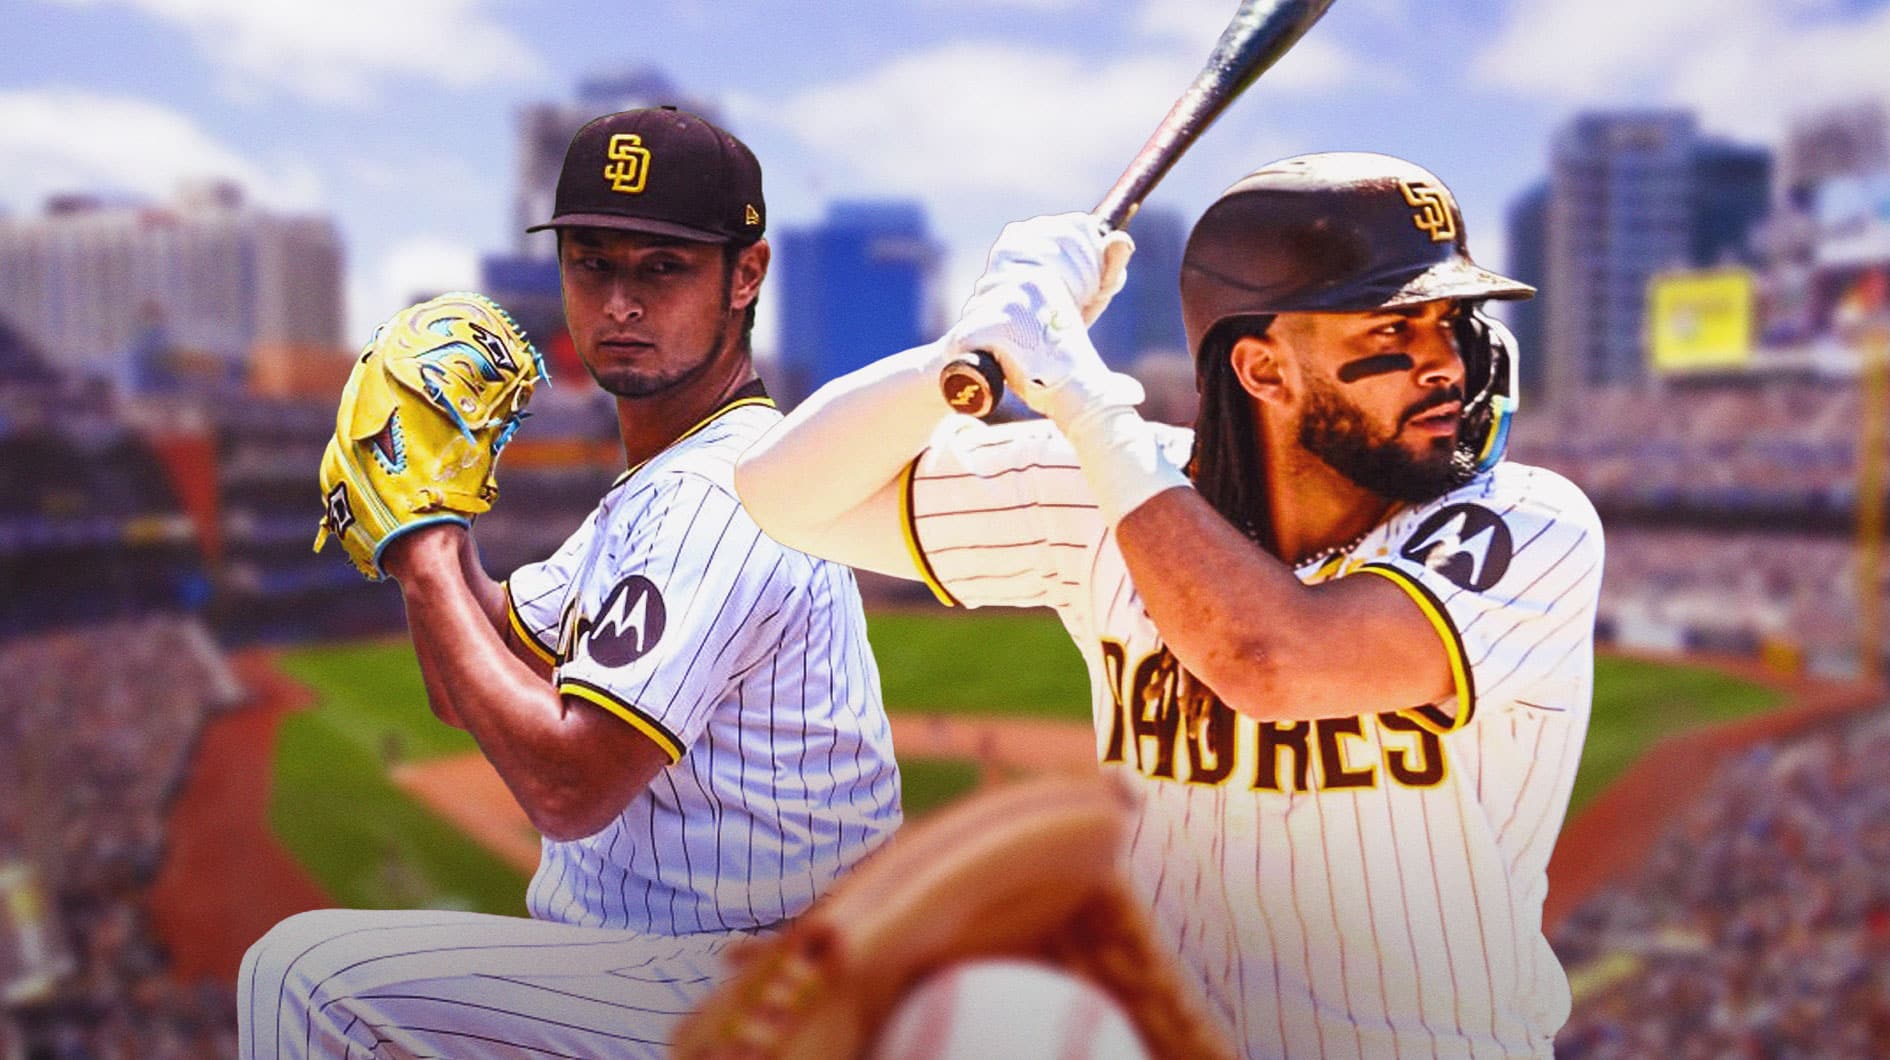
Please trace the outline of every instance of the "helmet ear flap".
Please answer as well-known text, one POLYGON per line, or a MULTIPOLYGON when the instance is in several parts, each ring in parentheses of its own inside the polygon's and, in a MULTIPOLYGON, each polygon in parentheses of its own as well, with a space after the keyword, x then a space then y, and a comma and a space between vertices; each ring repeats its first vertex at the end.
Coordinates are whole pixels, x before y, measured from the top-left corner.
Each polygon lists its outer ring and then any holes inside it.
POLYGON ((1481 302, 1466 304, 1455 325, 1459 352, 1465 366, 1463 433, 1456 459, 1466 478, 1495 466, 1504 457, 1512 416, 1519 403, 1516 339, 1506 326, 1486 313, 1481 302))

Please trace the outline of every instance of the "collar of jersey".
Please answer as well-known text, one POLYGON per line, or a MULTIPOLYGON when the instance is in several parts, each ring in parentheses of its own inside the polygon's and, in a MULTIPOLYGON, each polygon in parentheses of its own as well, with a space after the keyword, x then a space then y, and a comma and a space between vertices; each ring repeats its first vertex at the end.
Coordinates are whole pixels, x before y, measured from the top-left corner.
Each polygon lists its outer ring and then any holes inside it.
POLYGON ((671 449, 702 430, 727 413, 738 408, 757 405, 776 409, 776 403, 766 392, 761 380, 754 380, 740 388, 727 400, 694 425, 682 433, 660 452, 630 467, 614 480, 611 487, 613 489, 627 481, 658 455, 671 449))

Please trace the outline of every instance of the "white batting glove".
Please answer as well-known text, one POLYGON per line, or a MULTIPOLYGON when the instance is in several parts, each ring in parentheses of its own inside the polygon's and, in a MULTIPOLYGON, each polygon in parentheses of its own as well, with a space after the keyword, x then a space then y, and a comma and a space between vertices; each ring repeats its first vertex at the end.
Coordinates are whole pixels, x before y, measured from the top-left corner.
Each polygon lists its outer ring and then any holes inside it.
POLYGON ((1080 307, 1084 324, 1094 323, 1126 281, 1126 267, 1135 245, 1125 230, 1105 231, 1099 218, 1085 212, 1040 216, 1006 225, 988 254, 985 272, 974 287, 974 296, 990 288, 1027 279, 1048 283, 1045 273, 1052 274, 1074 304, 1080 307))
POLYGON ((1008 385, 1029 407, 1062 426, 1088 411, 1104 406, 1130 407, 1139 404, 1145 396, 1139 381, 1107 368, 1089 338, 1083 318, 1056 267, 1028 269, 1013 263, 1010 282, 982 281, 960 318, 942 340, 948 358, 980 350, 989 351, 1000 363, 1008 385))

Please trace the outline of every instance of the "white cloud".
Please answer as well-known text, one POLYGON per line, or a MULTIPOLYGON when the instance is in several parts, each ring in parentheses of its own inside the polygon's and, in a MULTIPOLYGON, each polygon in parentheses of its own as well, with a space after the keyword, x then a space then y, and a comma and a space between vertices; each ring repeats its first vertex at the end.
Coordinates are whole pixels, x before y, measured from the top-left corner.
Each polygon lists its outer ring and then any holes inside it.
POLYGON ((438 149, 417 153, 412 157, 394 158, 383 155, 364 155, 345 160, 342 164, 343 173, 362 191, 383 199, 424 197, 436 206, 444 199, 470 208, 475 205, 486 205, 483 195, 486 187, 496 181, 490 166, 483 168, 467 158, 443 149, 458 145, 450 144, 438 149))
POLYGON ((1510 21, 1473 62, 1474 75, 1485 85, 1579 105, 1651 103, 1697 108, 1708 127, 1757 139, 1775 140, 1792 115, 1867 95, 1890 99, 1890 6, 1862 12, 1822 0, 1522 0, 1512 6, 1510 21))
POLYGON ((1016 45, 961 43, 906 56, 849 81, 817 86, 770 107, 764 115, 809 147, 834 184, 881 193, 919 195, 940 201, 956 194, 1090 194, 1088 189, 1104 187, 1152 128, 1190 75, 1184 64, 1156 56, 1140 56, 1105 64, 1087 64, 1071 54, 1016 45))
POLYGON ((252 200, 283 210, 308 210, 321 200, 321 187, 314 173, 301 163, 266 165, 216 139, 185 115, 149 101, 70 90, 0 92, 0 171, 7 174, 0 201, 22 215, 37 212, 48 194, 79 191, 160 200, 172 198, 181 182, 210 178, 230 179, 241 185, 252 200))
POLYGON ((124 7, 182 28, 198 42, 207 60, 225 71, 229 91, 240 96, 254 96, 261 90, 277 90, 326 102, 362 103, 372 97, 371 89, 377 81, 414 76, 460 90, 495 81, 523 79, 538 74, 544 65, 528 45, 494 19, 486 9, 490 0, 159 0, 55 0, 73 6, 124 7))
POLYGON ((364 268, 352 269, 349 286, 348 345, 364 341, 375 325, 422 297, 453 290, 477 288, 479 279, 479 251, 471 245, 428 235, 416 235, 391 245, 364 268))
MULTIPOLYGON (((768 127, 772 135, 796 146, 783 160, 768 161, 773 199, 786 206, 794 188, 806 186, 812 199, 903 198, 927 202, 931 230, 947 247, 937 295, 943 312, 953 314, 981 266, 990 241, 1005 222, 1035 213, 1090 208, 1112 184, 1204 62, 1207 47, 1190 44, 1141 48, 1118 60, 1087 60, 1069 52, 1017 44, 959 42, 924 50, 782 99, 735 96, 727 101, 734 121, 744 128, 768 127)), ((1266 129, 1218 128, 1190 151, 1156 194, 1168 202, 1187 195, 1204 201, 1257 160, 1288 153, 1266 129)))
MULTIPOLYGON (((1390 67, 1364 63, 1322 29, 1323 21, 1313 26, 1264 76, 1269 91, 1304 92, 1322 91, 1365 82, 1381 85, 1399 84, 1404 78, 1390 67)), ((1206 62, 1219 38, 1229 24, 1232 11, 1226 0, 1148 0, 1136 19, 1141 30, 1185 48, 1195 57, 1196 69, 1206 62)), ((1379 0, 1380 6, 1398 0, 1379 0)))

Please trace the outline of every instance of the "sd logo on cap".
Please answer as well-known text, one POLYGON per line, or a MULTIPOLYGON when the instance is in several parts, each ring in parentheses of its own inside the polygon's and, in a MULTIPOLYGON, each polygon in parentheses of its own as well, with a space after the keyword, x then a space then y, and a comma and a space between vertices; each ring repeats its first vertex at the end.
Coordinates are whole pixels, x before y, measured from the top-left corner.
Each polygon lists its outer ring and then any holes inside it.
POLYGON ((752 152, 736 138, 698 115, 666 106, 620 112, 595 119, 577 132, 567 151, 555 192, 553 218, 526 231, 580 227, 636 231, 701 242, 746 244, 758 240, 765 232, 765 207, 760 166, 752 152))

